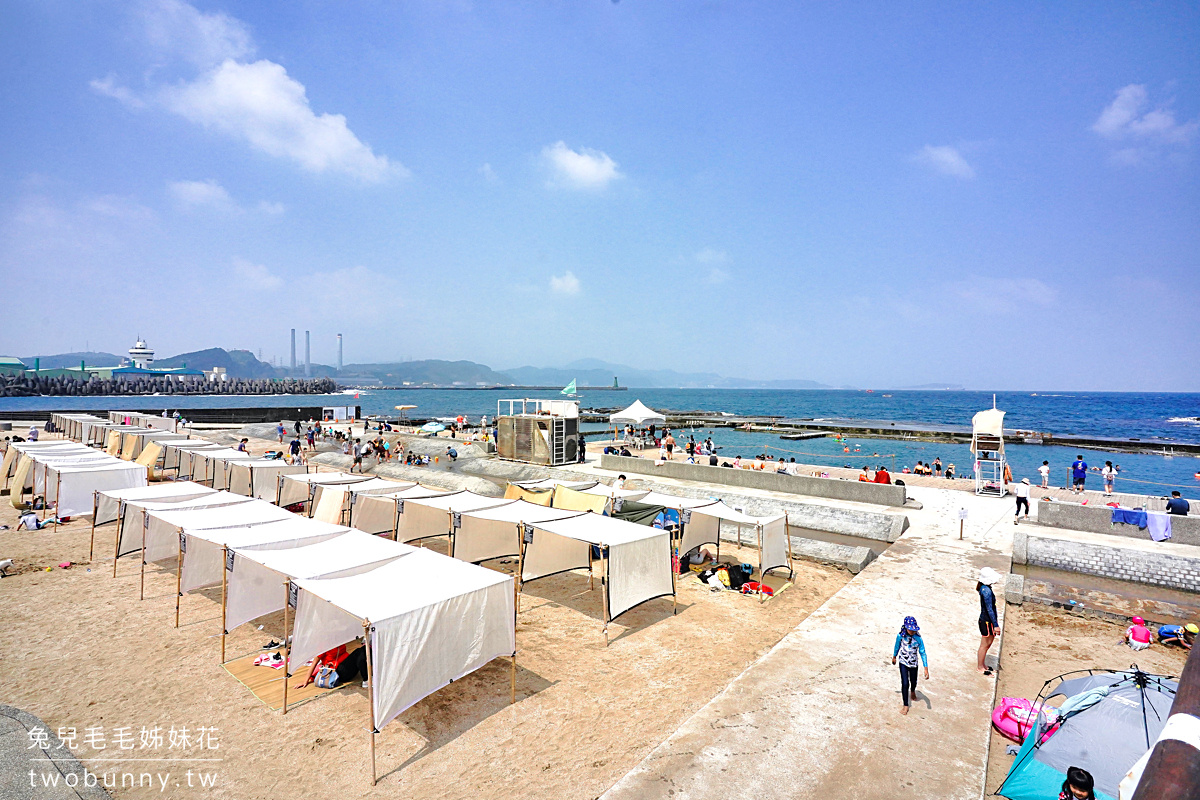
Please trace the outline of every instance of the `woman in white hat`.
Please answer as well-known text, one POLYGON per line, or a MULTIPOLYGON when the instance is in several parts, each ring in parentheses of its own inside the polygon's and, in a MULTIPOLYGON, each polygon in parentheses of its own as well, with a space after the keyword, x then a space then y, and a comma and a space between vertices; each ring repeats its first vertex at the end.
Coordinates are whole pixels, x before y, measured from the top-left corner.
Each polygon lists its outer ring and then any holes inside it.
POLYGON ((977 670, 983 675, 991 675, 992 671, 985 663, 986 655, 996 636, 1001 630, 998 620, 995 595, 992 586, 1001 580, 1001 575, 991 567, 984 567, 979 571, 976 589, 979 595, 981 609, 978 622, 981 636, 981 643, 978 651, 977 670))
POLYGON ((1016 507, 1015 511, 1014 524, 1019 524, 1022 508, 1024 509, 1024 517, 1027 522, 1029 518, 1029 508, 1030 482, 1028 478, 1023 478, 1019 483, 1015 484, 1014 493, 1016 500, 1016 507))

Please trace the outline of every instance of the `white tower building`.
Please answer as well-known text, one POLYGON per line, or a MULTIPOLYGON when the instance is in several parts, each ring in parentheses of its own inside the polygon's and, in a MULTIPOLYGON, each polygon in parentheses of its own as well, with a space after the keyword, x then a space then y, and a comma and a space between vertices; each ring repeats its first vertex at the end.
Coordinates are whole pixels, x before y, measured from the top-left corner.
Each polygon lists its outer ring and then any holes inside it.
POLYGON ((154 357, 154 350, 148 347, 145 341, 139 338, 135 345, 128 351, 131 364, 135 367, 141 369, 149 369, 153 363, 154 357))

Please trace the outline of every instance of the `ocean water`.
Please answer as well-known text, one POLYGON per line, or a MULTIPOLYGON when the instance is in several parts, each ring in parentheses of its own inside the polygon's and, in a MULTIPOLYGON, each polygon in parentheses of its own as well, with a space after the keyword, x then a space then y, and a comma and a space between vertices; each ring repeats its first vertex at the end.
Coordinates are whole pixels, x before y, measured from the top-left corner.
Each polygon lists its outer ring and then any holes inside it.
MULTIPOLYGON (((916 424, 968 426, 974 413, 992 406, 991 392, 911 391, 877 392, 826 390, 631 389, 627 391, 585 391, 579 398, 584 408, 622 408, 638 399, 655 409, 720 412, 742 415, 822 419, 879 420, 916 424)), ((1158 393, 1034 393, 997 392, 996 406, 1006 411, 1005 428, 1104 437, 1137 437, 1169 451, 1172 443, 1200 443, 1200 394, 1158 393)), ((356 400, 352 395, 212 397, 0 398, 0 416, 5 409, 128 408, 173 409, 176 402, 191 407, 259 407, 301 405, 360 405, 366 414, 394 414, 396 405, 416 405, 411 417, 496 416, 498 400, 522 396, 518 391, 502 390, 364 390, 356 400)), ((967 446, 884 439, 852 439, 843 444, 831 438, 787 442, 770 433, 745 433, 722 428, 695 432, 699 439, 711 435, 724 454, 750 456, 764 452, 813 463, 841 466, 912 466, 918 460, 957 464, 960 474, 969 473, 972 460, 967 446)), ((1200 497, 1200 457, 1081 451, 1090 465, 1100 466, 1108 459, 1121 466, 1118 490, 1159 495, 1178 487, 1185 496, 1200 497)), ((1051 463, 1053 483, 1061 484, 1077 451, 1065 447, 1016 444, 1007 446, 1007 455, 1017 478, 1028 477, 1036 484, 1036 469, 1045 459, 1051 463)), ((558 396, 553 391, 529 393, 542 399, 558 396)))

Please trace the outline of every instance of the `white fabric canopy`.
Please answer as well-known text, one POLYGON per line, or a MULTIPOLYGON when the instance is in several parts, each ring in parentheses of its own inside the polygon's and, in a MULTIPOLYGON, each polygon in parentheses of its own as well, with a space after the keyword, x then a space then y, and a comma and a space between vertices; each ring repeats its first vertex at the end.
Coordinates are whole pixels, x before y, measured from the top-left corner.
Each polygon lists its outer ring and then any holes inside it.
POLYGON ((96 497, 94 523, 100 525, 116 521, 120 515, 122 504, 127 501, 154 501, 163 502, 187 500, 214 493, 214 490, 196 483, 183 481, 163 483, 136 488, 99 491, 96 497))
POLYGON ((280 475, 307 474, 307 466, 303 464, 288 464, 280 459, 256 459, 247 461, 229 461, 226 468, 227 482, 226 488, 231 492, 274 502, 279 494, 278 486, 280 475))
POLYGON ((187 461, 183 464, 183 456, 196 451, 224 449, 221 445, 198 439, 191 439, 180 442, 169 442, 164 445, 164 469, 176 469, 186 475, 190 475, 191 469, 190 455, 187 461))
POLYGON ((524 500, 516 500, 506 504, 462 513, 460 526, 452 540, 451 555, 461 560, 476 563, 492 559, 518 555, 520 550, 521 523, 529 524, 577 516, 580 512, 552 508, 531 503, 524 500))
POLYGON ((421 549, 383 566, 353 577, 295 581, 299 589, 291 661, 298 664, 364 634, 363 621, 369 621, 374 726, 377 730, 428 695, 484 665, 495 657, 515 654, 515 625, 513 580, 510 576, 421 549))
POLYGON ((750 527, 756 532, 761 552, 760 574, 782 565, 790 569, 789 544, 785 515, 758 517, 745 514, 730 507, 720 500, 704 506, 692 508, 687 512, 688 520, 683 527, 683 536, 678 550, 681 555, 704 544, 719 544, 720 522, 725 521, 750 527))
POLYGON ((533 481, 523 481, 513 482, 513 484, 526 489, 553 489, 560 485, 574 490, 581 491, 596 485, 598 481, 579 481, 575 482, 559 480, 547 478, 533 481))
POLYGON ((454 514, 495 507, 513 502, 507 499, 485 496, 466 491, 430 496, 423 498, 400 498, 403 502, 397 504, 398 516, 397 541, 408 542, 452 533, 452 522, 454 514))
POLYGON ((618 489, 602 483, 598 483, 593 486, 580 490, 584 493, 639 502, 643 502, 642 498, 650 492, 648 490, 630 489, 618 489))
POLYGON ((348 524, 352 527, 365 532, 378 534, 389 533, 395 534, 397 526, 398 501, 444 495, 453 492, 415 484, 406 488, 384 494, 354 493, 351 498, 352 504, 348 524))
POLYGON ((652 423, 657 424, 665 423, 665 416, 645 406, 639 399, 627 408, 611 415, 609 420, 610 424, 619 425, 629 425, 640 426, 652 423))
POLYGON ((710 505, 717 501, 712 498, 695 498, 670 495, 654 491, 646 492, 641 498, 635 498, 634 501, 641 504, 655 505, 677 510, 693 509, 710 505))
POLYGON ((55 512, 58 517, 91 516, 94 510, 95 492, 102 490, 124 489, 147 486, 148 481, 146 467, 116 459, 115 463, 69 465, 48 465, 46 472, 46 501, 56 503, 55 512))
POLYGON ((276 503, 282 506, 288 506, 296 503, 307 502, 310 498, 310 494, 315 486, 329 486, 361 483, 369 480, 368 476, 340 472, 326 473, 314 472, 310 473, 286 474, 282 475, 277 488, 276 503))
POLYGON ((183 531, 183 555, 181 579, 181 590, 186 592, 218 584, 222 581, 223 557, 226 549, 251 550, 267 548, 278 549, 292 548, 327 540, 348 532, 348 528, 317 521, 289 513, 287 518, 246 526, 190 530, 183 531))
MULTIPOLYGON (((118 558, 142 549, 145 529, 150 525, 147 514, 162 511, 179 511, 221 507, 252 502, 251 499, 226 492, 219 492, 208 490, 212 493, 185 500, 128 500, 123 502, 117 547, 118 558)), ((166 528, 168 534, 174 529, 166 528)))
POLYGON ((673 594, 670 534, 666 531, 591 513, 586 513, 562 520, 534 523, 532 541, 526 544, 522 567, 522 582, 568 570, 589 567, 591 544, 603 548, 607 557, 606 567, 608 606, 605 610, 606 622, 635 606, 650 599, 673 594))
POLYGON ((282 610, 285 604, 284 579, 302 579, 348 577, 374 569, 418 549, 358 531, 349 531, 321 542, 285 549, 238 550, 234 554, 227 578, 226 630, 232 630, 238 626, 264 615, 282 610))
POLYGON ((271 504, 253 499, 234 505, 184 510, 147 511, 145 531, 145 560, 151 562, 165 560, 178 555, 179 534, 208 529, 242 527, 267 523, 295 517, 292 513, 271 504))

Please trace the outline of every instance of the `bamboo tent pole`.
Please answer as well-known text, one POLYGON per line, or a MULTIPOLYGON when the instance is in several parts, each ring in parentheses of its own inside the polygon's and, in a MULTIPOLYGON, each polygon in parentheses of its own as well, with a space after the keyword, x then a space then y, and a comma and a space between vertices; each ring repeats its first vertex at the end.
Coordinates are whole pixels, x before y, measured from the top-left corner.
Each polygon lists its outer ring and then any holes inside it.
POLYGON ((284 624, 283 629, 285 654, 284 659, 284 668, 283 704, 282 713, 286 716, 288 704, 288 684, 290 680, 290 648, 289 623, 291 583, 290 577, 286 577, 284 583, 285 600, 284 609, 284 624))
POLYGON ((93 495, 94 499, 93 506, 93 511, 89 550, 89 562, 91 561, 94 555, 94 546, 96 521, 98 510, 98 490, 94 490, 93 495))
MULTIPOLYGON (((222 549, 222 560, 221 564, 222 578, 222 606, 221 629, 221 664, 225 663, 226 644, 227 634, 227 585, 229 548, 226 544, 222 549)), ((286 685, 286 674, 285 676, 285 687, 286 685)))
POLYGON ((176 598, 175 621, 175 628, 179 627, 181 589, 182 561, 184 551, 184 534, 181 527, 178 531, 179 539, 177 557, 177 585, 176 598))
POLYGON ((371 627, 368 620, 363 620, 364 644, 366 648, 366 665, 370 714, 370 743, 372 786, 377 785, 375 742, 376 731, 373 696, 373 680, 371 640, 371 627))

